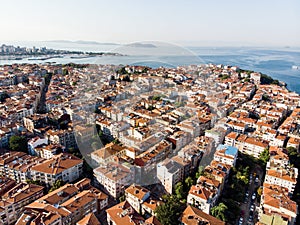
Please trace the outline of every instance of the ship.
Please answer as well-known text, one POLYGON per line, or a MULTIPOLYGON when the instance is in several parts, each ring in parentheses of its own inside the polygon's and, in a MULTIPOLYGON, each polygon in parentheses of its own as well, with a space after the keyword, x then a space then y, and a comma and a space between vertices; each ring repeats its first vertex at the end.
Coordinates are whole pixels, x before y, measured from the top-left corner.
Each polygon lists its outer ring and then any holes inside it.
POLYGON ((296 70, 300 69, 300 67, 295 65, 294 66, 293 64, 292 69, 296 70))

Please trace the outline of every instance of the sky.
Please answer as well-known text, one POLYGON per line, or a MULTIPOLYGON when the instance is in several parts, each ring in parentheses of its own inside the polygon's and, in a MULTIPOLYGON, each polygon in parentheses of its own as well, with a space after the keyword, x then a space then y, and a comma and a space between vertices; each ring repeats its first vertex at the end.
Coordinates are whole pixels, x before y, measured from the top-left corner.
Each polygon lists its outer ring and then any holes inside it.
POLYGON ((49 1, 43 0, 0 0, 0 41, 36 41, 59 40, 82 40, 91 41, 125 43, 139 41, 161 41, 189 45, 206 46, 204 45, 257 46, 300 46, 300 0, 253 0, 249 1, 233 0, 169 0, 90 0, 53 0, 49 1))

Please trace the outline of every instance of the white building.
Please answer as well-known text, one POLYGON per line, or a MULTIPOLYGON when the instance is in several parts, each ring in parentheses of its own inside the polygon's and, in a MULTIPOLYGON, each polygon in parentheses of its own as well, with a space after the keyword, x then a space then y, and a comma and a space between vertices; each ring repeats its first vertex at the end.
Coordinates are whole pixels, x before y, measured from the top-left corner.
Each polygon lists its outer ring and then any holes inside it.
POLYGON ((289 167, 284 168, 282 167, 276 167, 274 168, 270 167, 270 162, 268 162, 267 166, 266 177, 265 175, 265 180, 264 182, 268 184, 272 184, 280 186, 288 189, 289 193, 293 193, 297 182, 298 174, 298 170, 297 168, 289 167))
POLYGON ((142 206, 142 205, 150 196, 150 191, 147 189, 133 184, 125 190, 126 201, 128 201, 133 208, 138 212, 141 212, 142 206))
POLYGON ((37 136, 33 138, 28 141, 28 151, 30 155, 38 155, 35 149, 37 147, 43 145, 48 145, 48 139, 46 138, 41 138, 37 136))
POLYGON ((57 155, 52 158, 47 160, 42 163, 36 165, 31 168, 31 175, 32 179, 49 185, 53 185, 57 180, 61 180, 66 183, 68 183, 78 179, 82 173, 83 162, 84 161, 72 155, 64 153, 60 153, 62 154, 57 155))
POLYGON ((124 166, 118 163, 112 162, 108 162, 105 166, 101 166, 95 169, 94 170, 94 175, 98 183, 99 183, 104 186, 104 187, 109 193, 109 194, 115 198, 119 198, 124 192, 126 186, 128 186, 132 182, 134 178, 134 174, 131 170, 124 166))
POLYGON ((165 188, 168 193, 172 194, 173 192, 174 187, 178 182, 183 180, 183 175, 184 173, 183 168, 184 170, 183 166, 175 161, 168 159, 167 159, 162 162, 157 164, 157 177, 165 188))
POLYGON ((215 206, 218 196, 218 189, 214 187, 206 187, 202 185, 198 184, 197 185, 193 185, 190 190, 187 199, 187 203, 194 205, 202 211, 208 214, 210 213, 211 208, 215 206))
POLYGON ((214 160, 217 161, 224 163, 231 166, 235 166, 238 154, 238 150, 236 147, 224 145, 219 145, 214 155, 214 160))

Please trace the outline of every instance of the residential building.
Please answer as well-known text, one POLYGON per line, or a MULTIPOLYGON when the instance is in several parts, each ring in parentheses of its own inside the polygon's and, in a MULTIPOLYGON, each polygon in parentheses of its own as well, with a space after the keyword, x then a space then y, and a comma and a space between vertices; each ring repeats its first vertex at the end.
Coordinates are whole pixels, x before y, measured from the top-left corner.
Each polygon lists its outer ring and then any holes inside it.
POLYGON ((80 159, 70 154, 64 153, 55 156, 54 157, 34 166, 31 169, 31 176, 33 180, 39 181, 48 185, 53 185, 57 180, 61 180, 66 183, 68 183, 76 180, 82 175, 83 160, 80 159))
POLYGON ((32 179, 31 168, 36 165, 42 163, 46 160, 41 158, 29 155, 23 152, 17 152, 11 151, 1 155, 0 156, 0 176, 3 176, 8 177, 14 180, 19 183, 22 182, 27 182, 27 179, 32 179))
POLYGON ((298 173, 298 169, 296 168, 286 167, 286 168, 279 166, 281 167, 272 167, 271 168, 270 163, 267 164, 267 169, 264 182, 267 184, 272 184, 280 186, 288 189, 289 193, 293 194, 297 181, 298 173))
POLYGON ((195 225, 199 224, 214 225, 225 225, 225 222, 222 221, 202 211, 197 208, 190 205, 189 204, 182 214, 179 220, 181 225, 195 225))
POLYGON ((92 152, 91 154, 91 158, 95 164, 95 165, 99 165, 104 164, 110 161, 114 161, 115 157, 120 157, 123 155, 125 155, 125 147, 123 147, 117 144, 111 143, 108 144, 102 148, 92 152))
POLYGON ((167 158, 162 162, 157 164, 157 177, 162 184, 165 188, 168 193, 172 194, 176 183, 183 180, 184 176, 184 169, 182 165, 175 161, 167 158))
POLYGON ((141 215, 137 213, 135 209, 130 205, 128 201, 124 201, 106 210, 107 216, 107 221, 108 225, 133 225, 131 224, 138 225, 142 225, 145 220, 141 215))
POLYGON ((76 225, 101 225, 101 224, 97 218, 94 213, 90 213, 88 214, 81 219, 81 220, 76 223, 76 225))
POLYGON ((119 198, 124 193, 125 187, 129 185, 134 179, 134 173, 128 168, 118 163, 114 162, 108 162, 107 164, 94 169, 94 175, 96 179, 96 181, 104 187, 112 197, 117 198, 119 198))
POLYGON ((133 184, 126 189, 125 192, 126 201, 128 201, 131 206, 138 212, 141 212, 142 210, 142 205, 150 196, 150 191, 145 188, 133 184))
POLYGON ((24 225, 23 221, 30 222, 30 224, 40 224, 40 221, 44 221, 45 224, 57 225, 64 224, 68 224, 75 225, 78 221, 81 225, 85 221, 95 221, 92 214, 98 213, 104 209, 108 204, 108 196, 102 192, 92 186, 89 179, 86 178, 74 184, 67 184, 52 192, 42 197, 27 205, 25 210, 20 218, 15 225, 24 225))
MULTIPOLYGON (((0 195, 1 196, 0 207, 0 224, 14 224, 24 211, 24 207, 28 204, 43 196, 43 191, 44 187, 37 185, 33 184, 19 183, 5 192, 0 195)), ((5 179, 4 183, 8 182, 12 181, 8 179, 5 179)), ((1 178, 2 183, 1 186, 3 185, 3 182, 1 178)))
POLYGON ((217 161, 224 163, 231 166, 235 166, 238 154, 238 150, 237 148, 232 146, 224 145, 222 145, 222 144, 218 146, 216 151, 214 155, 214 160, 217 161))
POLYGON ((30 155, 37 156, 38 154, 35 149, 36 148, 39 146, 44 145, 48 145, 48 139, 46 138, 42 138, 38 136, 37 136, 33 138, 28 141, 28 151, 30 155))
POLYGON ((202 211, 207 214, 209 214, 212 207, 214 207, 218 198, 218 192, 219 192, 217 187, 208 185, 209 186, 205 186, 201 184, 196 184, 191 187, 187 198, 187 203, 194 205, 202 211))
POLYGON ((276 215, 280 216, 284 221, 288 221, 288 224, 295 224, 296 219, 298 212, 298 210, 296 202, 292 201, 288 195, 289 190, 286 188, 276 185, 264 183, 263 188, 263 192, 261 198, 260 209, 259 214, 260 212, 260 220, 261 220, 262 215, 270 215, 268 216, 276 215))

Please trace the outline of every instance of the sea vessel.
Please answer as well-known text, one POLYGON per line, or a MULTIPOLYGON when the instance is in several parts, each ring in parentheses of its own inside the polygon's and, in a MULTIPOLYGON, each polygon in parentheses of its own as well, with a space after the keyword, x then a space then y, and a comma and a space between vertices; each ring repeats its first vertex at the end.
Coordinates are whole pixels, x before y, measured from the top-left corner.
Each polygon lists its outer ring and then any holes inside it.
POLYGON ((295 65, 293 65, 292 68, 293 69, 297 70, 300 69, 300 67, 295 65))

